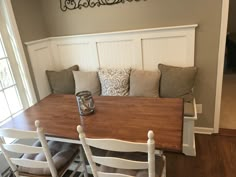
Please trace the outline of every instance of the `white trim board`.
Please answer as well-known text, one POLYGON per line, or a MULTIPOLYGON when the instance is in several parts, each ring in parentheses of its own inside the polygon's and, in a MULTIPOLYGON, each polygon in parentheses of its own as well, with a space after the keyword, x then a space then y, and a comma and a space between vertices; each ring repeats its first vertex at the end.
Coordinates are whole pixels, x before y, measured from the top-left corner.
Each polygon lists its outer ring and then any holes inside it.
POLYGON ((44 42, 48 40, 65 39, 79 37, 91 37, 102 36, 113 35, 117 35, 121 34, 122 35, 126 34, 128 35, 134 33, 146 32, 147 33, 154 31, 163 31, 183 29, 194 28, 198 27, 198 24, 194 24, 190 25, 174 26, 167 27, 153 28, 143 29, 131 30, 123 31, 119 31, 103 33, 84 34, 80 35, 72 35, 66 36, 50 37, 33 41, 26 42, 24 43, 28 46, 37 43, 44 42))
POLYGON ((219 45, 218 62, 217 72, 216 91, 215 107, 214 126, 214 133, 218 133, 219 131, 220 116, 221 104, 222 87, 223 81, 223 75, 224 61, 225 49, 227 30, 228 20, 229 4, 229 0, 223 0, 222 3, 222 11, 221 20, 220 39, 219 45))
POLYGON ((208 134, 209 135, 214 133, 214 129, 213 128, 199 127, 195 127, 194 130, 195 133, 198 134, 208 134))

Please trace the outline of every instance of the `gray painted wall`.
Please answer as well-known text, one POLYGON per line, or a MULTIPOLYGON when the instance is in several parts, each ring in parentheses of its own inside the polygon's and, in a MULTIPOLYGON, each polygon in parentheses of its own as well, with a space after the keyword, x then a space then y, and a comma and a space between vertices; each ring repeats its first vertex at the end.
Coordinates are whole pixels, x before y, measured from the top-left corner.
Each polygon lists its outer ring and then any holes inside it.
POLYGON ((43 16, 42 12, 41 3, 39 0, 11 0, 14 13, 16 21, 25 52, 27 61, 35 90, 36 90, 36 97, 39 98, 38 93, 36 86, 32 69, 27 50, 26 45, 25 47, 24 42, 29 41, 45 38, 50 36, 49 35, 43 16))
MULTIPOLYGON (((29 15, 37 13, 43 15, 45 26, 49 36, 60 36, 67 35, 116 31, 171 26, 180 25, 199 24, 196 34, 196 45, 195 64, 199 69, 196 83, 195 92, 197 103, 203 103, 203 114, 199 116, 196 126, 213 127, 214 121, 214 112, 216 88, 216 78, 218 58, 219 41, 221 13, 222 0, 154 0, 149 0, 145 1, 121 4, 112 6, 91 8, 62 12, 60 9, 60 1, 56 0, 38 0, 36 1, 41 2, 42 13, 36 10, 32 12, 25 11, 20 13, 25 13, 29 15)), ((36 24, 38 19, 35 19, 31 24, 25 23, 24 30, 32 30, 28 28, 33 24, 36 24)), ((33 40, 28 38, 26 33, 23 34, 25 41, 33 40)), ((12 0, 13 3, 19 3, 26 0, 12 0)), ((24 19, 18 19, 20 24, 24 19)), ((13 10, 17 10, 17 5, 13 10)), ((44 36, 48 36, 46 32, 44 36)), ((39 39, 39 36, 35 37, 39 39)), ((39 22, 43 25, 44 23, 39 22)))

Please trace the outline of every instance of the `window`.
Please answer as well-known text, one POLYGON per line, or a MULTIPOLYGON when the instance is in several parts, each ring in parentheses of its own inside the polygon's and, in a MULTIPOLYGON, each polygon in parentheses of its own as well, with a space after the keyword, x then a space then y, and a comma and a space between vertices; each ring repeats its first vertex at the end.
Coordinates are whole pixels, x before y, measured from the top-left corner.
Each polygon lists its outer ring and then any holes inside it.
POLYGON ((11 5, 11 1, 0 1, 0 124, 6 120, 13 117, 36 102, 34 91, 26 61, 22 45, 11 5))
POLYGON ((9 118, 13 116, 19 112, 23 110, 23 106, 21 100, 19 96, 18 89, 16 84, 15 79, 12 73, 12 70, 10 65, 8 56, 2 39, 2 35, 0 33, 0 111, 0 123, 9 118))

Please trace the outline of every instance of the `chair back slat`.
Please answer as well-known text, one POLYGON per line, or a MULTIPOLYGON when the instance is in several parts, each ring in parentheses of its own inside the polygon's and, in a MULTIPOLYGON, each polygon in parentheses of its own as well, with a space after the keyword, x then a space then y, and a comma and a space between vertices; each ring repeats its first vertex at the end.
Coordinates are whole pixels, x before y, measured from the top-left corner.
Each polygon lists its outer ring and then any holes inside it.
POLYGON ((94 162, 102 165, 107 166, 114 168, 123 169, 148 169, 148 162, 135 161, 131 160, 124 159, 120 158, 112 157, 104 157, 96 156, 92 156, 94 162))
POLYGON ((48 163, 49 162, 43 161, 38 161, 26 159, 12 158, 9 159, 13 162, 11 163, 15 163, 13 164, 21 166, 23 167, 34 168, 49 168, 48 163))
POLYGON ((125 141, 114 139, 98 139, 86 138, 86 143, 90 146, 95 147, 101 149, 105 149, 110 151, 127 152, 148 152, 148 148, 146 143, 138 143, 125 141))
POLYGON ((37 132, 33 131, 25 131, 13 129, 0 129, 0 136, 9 138, 22 139, 37 139, 38 137, 38 136, 37 132))
POLYGON ((124 174, 116 173, 112 173, 98 172, 98 176, 101 177, 134 177, 136 176, 132 176, 124 174))
POLYGON ((26 145, 18 144, 3 144, 3 146, 6 150, 17 153, 25 153, 30 154, 41 153, 43 152, 43 148, 41 147, 35 147, 26 145))

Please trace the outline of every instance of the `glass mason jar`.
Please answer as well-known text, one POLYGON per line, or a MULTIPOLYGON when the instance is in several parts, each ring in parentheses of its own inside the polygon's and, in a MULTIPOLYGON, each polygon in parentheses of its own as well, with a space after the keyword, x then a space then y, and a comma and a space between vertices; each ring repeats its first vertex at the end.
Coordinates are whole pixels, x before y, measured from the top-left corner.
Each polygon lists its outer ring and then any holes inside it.
POLYGON ((81 91, 76 94, 76 97, 78 105, 80 115, 88 115, 93 113, 95 109, 94 101, 92 97, 92 95, 90 91, 81 91))

